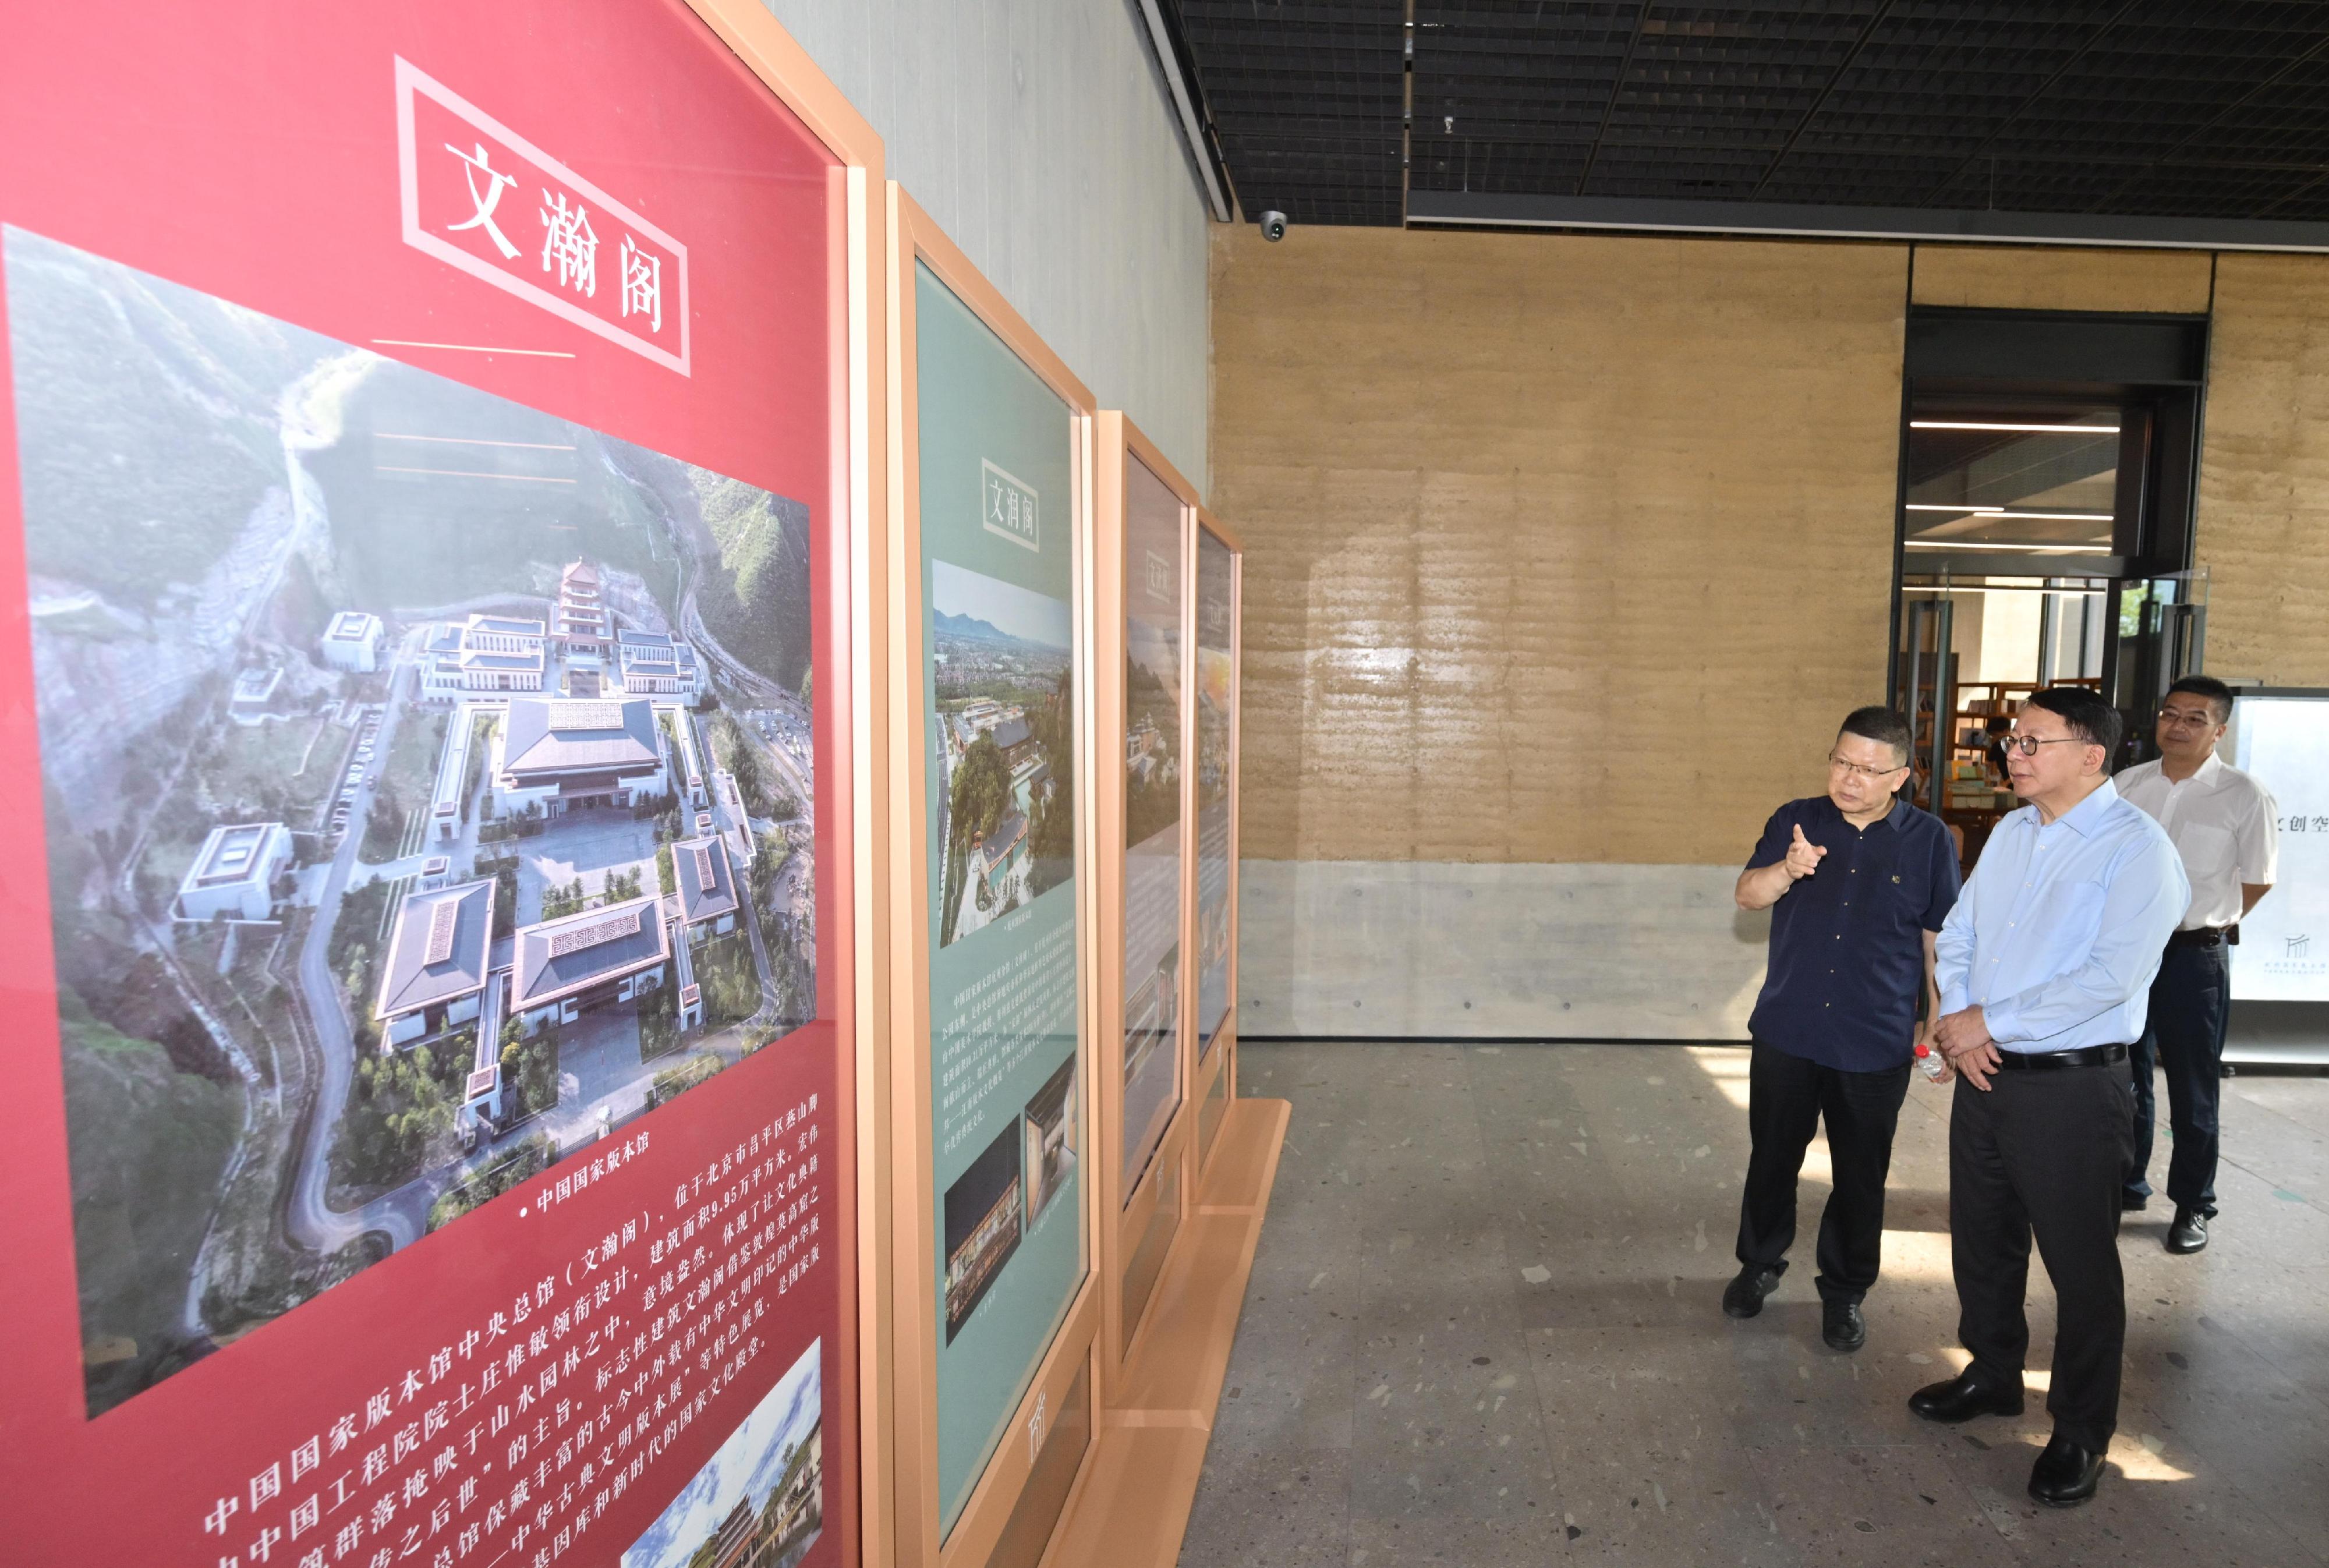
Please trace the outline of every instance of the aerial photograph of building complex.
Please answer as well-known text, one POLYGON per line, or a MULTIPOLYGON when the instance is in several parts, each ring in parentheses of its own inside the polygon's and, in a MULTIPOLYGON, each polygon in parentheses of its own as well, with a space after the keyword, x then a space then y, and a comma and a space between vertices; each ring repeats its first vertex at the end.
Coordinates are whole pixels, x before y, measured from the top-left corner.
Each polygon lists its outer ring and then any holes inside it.
POLYGON ((815 1015, 816 946, 808 510, 798 503, 13 228, 5 249, 89 1407, 106 1410, 441 1226, 806 1023, 815 1015))
POLYGON ((620 1560, 621 1568, 793 1568, 822 1534, 821 1341, 815 1341, 620 1560))
POLYGON ((948 946, 1070 879, 1073 874, 1071 649, 1068 602, 940 562, 934 562, 931 598, 934 636, 936 755, 931 784, 941 817, 944 855, 939 945, 948 946))

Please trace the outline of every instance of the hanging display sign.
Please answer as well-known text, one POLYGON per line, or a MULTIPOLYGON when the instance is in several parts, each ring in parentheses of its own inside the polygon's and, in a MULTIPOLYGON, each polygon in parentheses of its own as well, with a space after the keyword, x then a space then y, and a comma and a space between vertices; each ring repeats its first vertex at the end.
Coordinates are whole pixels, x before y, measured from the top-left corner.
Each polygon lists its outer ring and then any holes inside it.
POLYGON ((1232 740, 1236 717, 1235 602, 1236 553, 1202 526, 1197 534, 1195 609, 1197 864, 1196 898, 1198 1050, 1201 1062, 1207 1059, 1233 1004, 1231 995, 1232 740))
POLYGON ((845 712, 839 312, 846 215, 834 156, 685 9, 649 5, 592 16, 527 0, 486 8, 432 2, 368 11, 136 6, 99 26, 75 12, 12 23, 0 94, 0 694, 11 1136, 1 1145, 0 1504, 14 1560, 280 1568, 498 1565, 839 1563, 848 1532, 848 1155, 839 1000, 848 996, 845 712))
POLYGON ((1183 1097, 1181 1078, 1182 704, 1182 611, 1184 509, 1177 495, 1135 457, 1127 462, 1124 554, 1125 634, 1125 843, 1120 1195, 1127 1204, 1183 1097))
POLYGON ((2255 777, 2274 798, 2279 864, 2273 891, 2239 921, 2240 941, 2232 949, 2231 997, 2238 1001, 2329 1002, 2329 694, 2318 696, 2241 696, 2237 705, 2232 763, 2255 777))
POLYGON ((952 1528, 1086 1274, 1075 872, 1076 430, 1072 409, 923 263, 913 274, 928 791, 930 1127, 936 1253, 938 1459, 941 1531, 952 1528))

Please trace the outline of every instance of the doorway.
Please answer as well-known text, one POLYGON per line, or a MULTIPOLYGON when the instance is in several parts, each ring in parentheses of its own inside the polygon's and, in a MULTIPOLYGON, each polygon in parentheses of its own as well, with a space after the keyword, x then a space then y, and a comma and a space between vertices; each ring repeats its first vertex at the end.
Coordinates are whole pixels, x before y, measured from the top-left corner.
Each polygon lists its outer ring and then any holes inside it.
POLYGON ((2206 319, 1919 308, 1910 314, 1902 411, 1891 701, 1909 717, 1915 741, 1909 792, 1950 825, 1968 869, 1994 823, 2014 807, 1997 742, 2031 692, 2049 684, 2079 684, 2104 693, 2122 713, 2128 736, 2116 766, 2146 756, 2155 704, 2173 679, 2202 667, 2206 582, 2190 561, 2206 319))

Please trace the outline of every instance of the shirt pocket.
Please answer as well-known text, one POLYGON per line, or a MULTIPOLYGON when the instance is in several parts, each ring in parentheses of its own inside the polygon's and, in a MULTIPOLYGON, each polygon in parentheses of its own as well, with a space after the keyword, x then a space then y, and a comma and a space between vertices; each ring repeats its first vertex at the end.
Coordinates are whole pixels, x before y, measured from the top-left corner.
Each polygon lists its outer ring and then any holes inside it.
POLYGON ((2085 955, 2099 934, 2106 897, 2105 884, 2091 881, 2061 881, 2042 888, 2033 911, 2032 930, 2026 935, 2045 943, 2056 951, 2085 955))
POLYGON ((1890 884, 1884 891, 1891 895, 1891 907, 1898 912, 1904 925, 1918 925, 1930 901, 1931 879, 1929 867, 1902 864, 1895 866, 1889 875, 1890 884))
POLYGON ((2193 823, 2180 826, 2173 838, 2188 875, 2192 881, 2222 874, 2238 866, 2239 853, 2235 836, 2225 828, 2205 824, 2193 823))

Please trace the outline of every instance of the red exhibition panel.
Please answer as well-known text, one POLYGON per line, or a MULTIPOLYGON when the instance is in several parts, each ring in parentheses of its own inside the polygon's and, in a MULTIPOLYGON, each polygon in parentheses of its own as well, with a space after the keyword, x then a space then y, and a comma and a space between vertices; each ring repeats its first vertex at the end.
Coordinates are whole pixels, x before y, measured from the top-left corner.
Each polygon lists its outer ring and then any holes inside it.
POLYGON ((839 1563, 853 1547, 848 985, 844 192, 834 158, 682 5, 421 2, 383 8, 100 5, 13 16, 0 78, 0 910, 8 941, 0 1018, 13 1126, 0 1147, 0 1509, 10 1562, 334 1568, 839 1563))

